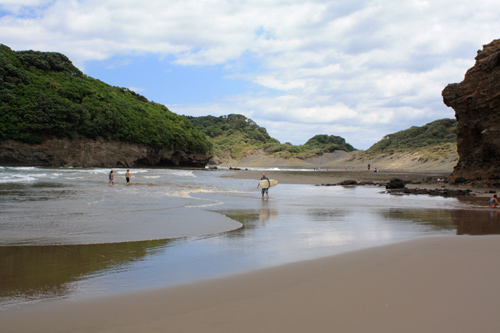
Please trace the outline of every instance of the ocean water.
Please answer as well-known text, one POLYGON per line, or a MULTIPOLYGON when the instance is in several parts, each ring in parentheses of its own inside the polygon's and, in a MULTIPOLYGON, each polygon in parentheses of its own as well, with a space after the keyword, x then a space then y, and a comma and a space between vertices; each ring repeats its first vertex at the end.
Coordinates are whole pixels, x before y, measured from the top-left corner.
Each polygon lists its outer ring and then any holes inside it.
MULTIPOLYGON (((132 169, 132 184, 125 185, 125 169, 115 169, 115 186, 107 186, 109 169, 45 168, 20 168, 0 167, 0 311, 10 311, 42 302, 67 301, 193 282, 391 243, 428 235, 476 235, 500 233, 498 211, 488 209, 484 203, 465 198, 452 198, 406 195, 388 195, 381 187, 326 187, 310 185, 279 185, 270 189, 270 199, 262 200, 257 185, 258 181, 226 177, 234 171, 219 171, 172 169, 132 169)), ((279 180, 279 172, 275 170, 271 177, 279 180)))

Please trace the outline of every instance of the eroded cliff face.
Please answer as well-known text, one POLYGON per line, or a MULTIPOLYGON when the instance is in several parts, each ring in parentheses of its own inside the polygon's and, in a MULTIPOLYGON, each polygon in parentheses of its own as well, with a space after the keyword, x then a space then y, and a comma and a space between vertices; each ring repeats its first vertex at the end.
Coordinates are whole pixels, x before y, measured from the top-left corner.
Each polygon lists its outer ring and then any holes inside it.
POLYGON ((211 155, 179 150, 157 149, 142 145, 113 142, 106 142, 102 140, 93 140, 84 138, 72 140, 66 139, 50 139, 38 145, 33 145, 11 140, 0 142, 0 165, 9 166, 48 166, 103 167, 111 168, 116 167, 205 167, 211 155))
POLYGON ((461 83, 449 84, 442 92, 444 103, 455 110, 458 122, 457 133, 457 149, 459 156, 459 161, 454 169, 451 179, 456 180, 460 177, 464 178, 469 182, 478 182, 490 185, 500 186, 500 40, 495 40, 489 44, 483 46, 483 50, 478 51, 475 65, 465 73, 464 79, 461 83))

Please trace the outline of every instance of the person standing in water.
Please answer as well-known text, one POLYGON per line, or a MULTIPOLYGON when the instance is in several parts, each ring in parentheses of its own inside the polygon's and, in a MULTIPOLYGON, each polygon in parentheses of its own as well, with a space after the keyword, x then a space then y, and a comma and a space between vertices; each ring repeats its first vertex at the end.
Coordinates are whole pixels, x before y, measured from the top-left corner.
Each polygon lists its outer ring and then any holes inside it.
MULTIPOLYGON (((267 194, 267 198, 269 198, 269 194, 268 192, 269 188, 271 185, 269 178, 267 178, 265 173, 263 173, 261 179, 262 180, 267 180, 269 184, 269 187, 267 188, 262 188, 261 193, 262 191, 262 198, 264 198, 264 194, 267 194)), ((257 187, 259 187, 260 183, 259 183, 257 187)))
POLYGON ((109 178, 108 185, 114 185, 114 179, 113 170, 111 170, 109 174, 109 178))
POLYGON ((129 184, 130 182, 131 176, 129 170, 127 170, 126 174, 125 172, 126 183, 129 184))
POLYGON ((497 198, 497 197, 496 193, 492 198, 491 197, 488 203, 491 208, 495 207, 495 202, 496 204, 496 205, 500 205, 497 198))

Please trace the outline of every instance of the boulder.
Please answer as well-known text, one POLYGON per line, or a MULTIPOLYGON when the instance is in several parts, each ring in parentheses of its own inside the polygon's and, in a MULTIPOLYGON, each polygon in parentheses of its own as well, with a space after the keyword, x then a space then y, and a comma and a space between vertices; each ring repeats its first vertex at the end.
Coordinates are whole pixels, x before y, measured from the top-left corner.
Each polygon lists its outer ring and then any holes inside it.
POLYGON ((386 189, 400 189, 405 188, 406 183, 402 180, 397 178, 392 178, 388 184, 386 185, 386 189))
POLYGON ((338 185, 345 185, 343 186, 350 185, 358 185, 358 182, 355 180, 345 180, 340 182, 339 181, 338 185))

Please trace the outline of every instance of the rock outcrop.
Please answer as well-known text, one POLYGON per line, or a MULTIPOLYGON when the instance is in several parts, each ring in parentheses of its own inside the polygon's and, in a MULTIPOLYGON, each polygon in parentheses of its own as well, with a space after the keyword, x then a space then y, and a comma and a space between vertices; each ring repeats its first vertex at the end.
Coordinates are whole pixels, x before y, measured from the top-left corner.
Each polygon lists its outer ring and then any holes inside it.
POLYGON ((97 167, 204 167, 208 162, 211 156, 207 154, 203 154, 180 150, 162 149, 156 149, 144 145, 115 142, 82 138, 80 139, 49 139, 40 144, 34 145, 11 140, 0 142, 0 165, 9 166, 52 166, 97 167))
POLYGON ((465 178, 469 182, 476 182, 500 187, 500 40, 495 40, 489 44, 483 46, 483 50, 478 51, 475 65, 466 72, 463 82, 456 84, 449 84, 442 92, 444 103, 455 110, 458 122, 457 135, 457 149, 459 156, 459 161, 450 178, 451 182, 459 177, 465 178))
POLYGON ((387 189, 387 193, 394 194, 402 194, 425 195, 435 196, 452 197, 460 197, 467 196, 471 195, 472 191, 473 190, 451 189, 444 188, 440 189, 426 189, 414 188, 410 189, 405 187, 406 188, 394 189, 387 189))
POLYGON ((406 182, 398 178, 392 178, 389 183, 386 184, 386 189, 401 189, 405 188, 406 182))

